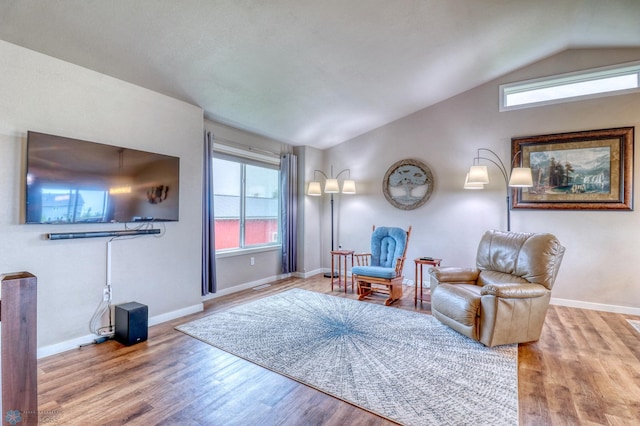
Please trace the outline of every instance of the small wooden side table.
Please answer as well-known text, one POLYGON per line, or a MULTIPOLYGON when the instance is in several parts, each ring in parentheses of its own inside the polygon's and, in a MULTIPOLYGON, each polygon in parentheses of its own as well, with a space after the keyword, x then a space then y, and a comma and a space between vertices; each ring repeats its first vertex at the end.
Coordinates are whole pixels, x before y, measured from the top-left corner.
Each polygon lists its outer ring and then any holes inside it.
MULTIPOLYGON (((337 256, 338 263, 338 267, 337 284, 339 287, 343 284, 342 279, 342 264, 344 264, 344 292, 347 293, 347 260, 350 256, 351 263, 351 267, 353 268, 354 260, 354 250, 338 250, 334 251, 331 251, 331 288, 333 292, 334 286, 334 260, 337 256)), ((354 280, 352 274, 351 279, 351 287, 353 293, 354 287, 354 280)))
POLYGON ((414 306, 417 306, 417 300, 431 302, 430 294, 426 295, 423 295, 423 265, 429 265, 435 267, 440 266, 441 259, 437 259, 427 260, 419 258, 414 259, 415 265, 415 285, 414 306), (418 286, 420 289, 420 294, 418 297, 418 286))

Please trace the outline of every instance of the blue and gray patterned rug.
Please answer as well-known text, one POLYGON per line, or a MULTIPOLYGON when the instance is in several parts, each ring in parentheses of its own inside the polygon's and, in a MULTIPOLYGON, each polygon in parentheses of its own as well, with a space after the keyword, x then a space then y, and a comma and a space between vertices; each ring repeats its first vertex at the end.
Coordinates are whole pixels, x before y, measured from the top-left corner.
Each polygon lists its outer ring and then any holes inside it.
POLYGON ((517 375, 517 345, 488 348, 465 337, 443 325, 429 315, 298 289, 293 289, 214 314, 177 327, 180 331, 242 358, 394 421, 408 425, 518 425, 517 375))

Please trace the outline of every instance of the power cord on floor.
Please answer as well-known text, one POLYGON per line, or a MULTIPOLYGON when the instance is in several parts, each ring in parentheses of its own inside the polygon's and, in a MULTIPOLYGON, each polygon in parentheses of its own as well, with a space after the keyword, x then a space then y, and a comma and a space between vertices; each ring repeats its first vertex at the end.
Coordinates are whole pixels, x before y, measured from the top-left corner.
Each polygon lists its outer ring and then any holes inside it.
POLYGON ((79 345, 80 348, 96 344, 100 344, 105 342, 111 339, 111 337, 109 336, 103 336, 95 339, 91 342, 79 345))

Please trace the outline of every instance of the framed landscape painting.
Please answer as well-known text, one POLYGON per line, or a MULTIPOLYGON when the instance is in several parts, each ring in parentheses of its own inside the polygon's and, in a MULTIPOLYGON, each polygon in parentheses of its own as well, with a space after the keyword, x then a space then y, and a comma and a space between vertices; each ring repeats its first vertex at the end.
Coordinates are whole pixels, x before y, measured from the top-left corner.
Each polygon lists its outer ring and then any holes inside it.
POLYGON ((633 169, 634 127, 618 128, 512 138, 512 158, 520 152, 522 156, 522 167, 531 167, 534 187, 518 189, 512 200, 512 208, 537 209, 624 210, 633 210, 633 169))

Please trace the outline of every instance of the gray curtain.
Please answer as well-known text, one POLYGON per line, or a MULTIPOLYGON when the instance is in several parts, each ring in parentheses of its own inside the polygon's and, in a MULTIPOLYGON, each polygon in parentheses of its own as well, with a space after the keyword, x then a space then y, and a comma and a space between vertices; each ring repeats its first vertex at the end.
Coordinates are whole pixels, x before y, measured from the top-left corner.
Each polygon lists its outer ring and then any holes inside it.
POLYGON ((297 156, 293 154, 286 154, 281 158, 280 173, 281 213, 282 247, 282 273, 288 273, 297 271, 297 197, 298 193, 297 178, 297 156))
POLYGON ((217 289, 216 280, 215 240, 215 236, 212 173, 213 145, 214 135, 210 132, 205 131, 204 140, 203 191, 202 231, 202 273, 201 286, 202 296, 211 293, 215 293, 217 289))

